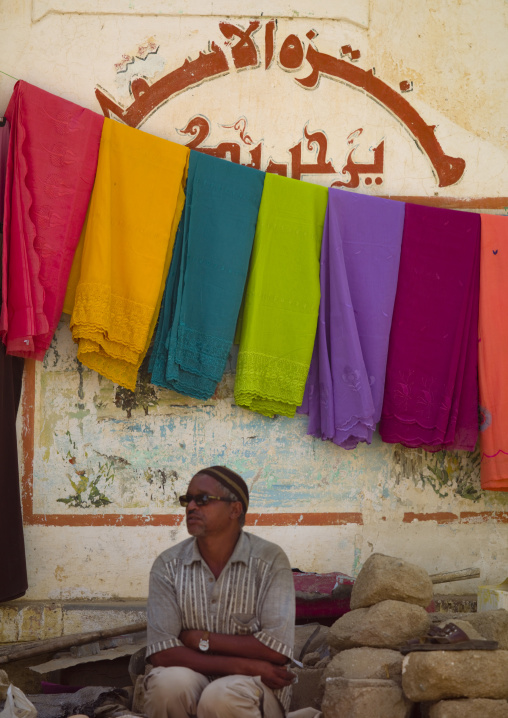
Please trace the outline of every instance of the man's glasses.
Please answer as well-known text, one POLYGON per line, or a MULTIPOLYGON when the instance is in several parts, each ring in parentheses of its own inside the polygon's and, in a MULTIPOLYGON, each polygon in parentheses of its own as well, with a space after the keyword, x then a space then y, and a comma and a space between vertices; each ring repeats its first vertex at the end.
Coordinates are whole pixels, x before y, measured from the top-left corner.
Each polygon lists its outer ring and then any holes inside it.
POLYGON ((206 506, 212 501, 233 502, 239 500, 225 497, 220 497, 207 494, 202 494, 192 495, 188 494, 179 497, 179 502, 182 507, 187 507, 193 500, 198 507, 206 506))

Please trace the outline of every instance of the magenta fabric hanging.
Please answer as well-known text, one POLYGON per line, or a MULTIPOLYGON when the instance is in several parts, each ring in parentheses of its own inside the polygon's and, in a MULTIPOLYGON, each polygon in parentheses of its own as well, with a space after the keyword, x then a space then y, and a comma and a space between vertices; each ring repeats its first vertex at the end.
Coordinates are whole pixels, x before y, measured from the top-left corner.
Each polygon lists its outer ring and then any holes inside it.
POLYGON ((381 414, 389 337, 397 283, 405 204, 330 188, 323 237, 320 268, 321 296, 317 335, 302 407, 298 411, 309 415, 308 433, 324 439, 329 439, 346 449, 354 449, 360 441, 370 443, 381 414))
POLYGON ((8 149, 10 130, 10 125, 4 117, 4 124, 0 128, 0 224, 3 224, 4 206, 5 184, 8 149))
POLYGON ((104 117, 22 81, 18 81, 5 114, 11 124, 5 188, 3 266, 3 301, 0 319, 0 334, 9 354, 41 360, 50 344, 61 314, 69 273, 85 216, 95 176, 99 144, 104 117))
POLYGON ((397 292, 395 302, 388 357, 385 391, 380 430, 383 441, 414 447, 422 446, 431 450, 448 449, 474 450, 478 435, 478 386, 477 382, 480 232, 480 215, 407 204, 406 209, 397 292))

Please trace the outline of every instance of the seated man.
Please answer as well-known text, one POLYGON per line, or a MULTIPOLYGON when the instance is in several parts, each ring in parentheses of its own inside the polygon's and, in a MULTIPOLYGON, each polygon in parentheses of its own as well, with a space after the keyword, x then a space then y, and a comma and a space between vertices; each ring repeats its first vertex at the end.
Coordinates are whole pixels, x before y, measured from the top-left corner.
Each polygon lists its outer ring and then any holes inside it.
POLYGON ((240 476, 226 467, 214 466, 200 471, 192 478, 185 496, 180 497, 180 503, 186 507, 186 526, 192 537, 164 551, 155 561, 151 571, 147 614, 148 624, 147 656, 154 667, 145 680, 146 693, 145 708, 149 718, 262 718, 281 718, 288 712, 294 675, 285 667, 292 655, 295 617, 295 599, 292 573, 286 554, 276 545, 242 530, 249 501, 247 485, 240 476))

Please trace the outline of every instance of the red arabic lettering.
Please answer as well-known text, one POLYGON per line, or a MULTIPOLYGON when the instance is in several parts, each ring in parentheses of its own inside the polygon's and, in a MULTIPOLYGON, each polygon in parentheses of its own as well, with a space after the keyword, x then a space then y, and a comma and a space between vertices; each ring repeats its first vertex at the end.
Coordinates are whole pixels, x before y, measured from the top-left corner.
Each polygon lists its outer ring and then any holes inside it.
POLYGON ((192 135, 193 139, 185 146, 199 151, 205 154, 224 159, 228 158, 236 164, 240 164, 241 154, 241 149, 238 143, 221 143, 214 147, 205 147, 201 146, 202 142, 206 141, 210 133, 210 124, 207 118, 200 116, 196 116, 190 120, 186 127, 178 132, 182 134, 192 135))
POLYGON ((258 49, 251 36, 260 28, 260 21, 252 21, 246 31, 228 22, 220 22, 219 27, 224 36, 228 39, 238 36, 239 40, 232 48, 232 54, 234 63, 236 68, 241 69, 249 67, 257 67, 259 64, 258 49))
POLYGON ((287 70, 292 71, 299 69, 301 66, 305 57, 303 44, 299 38, 294 34, 290 34, 285 40, 281 48, 279 55, 279 60, 282 67, 287 70))
MULTIPOLYGON (((348 155, 346 163, 340 172, 344 176, 349 173, 350 177, 348 182, 336 181, 332 183, 331 187, 338 187, 357 188, 360 183, 360 175, 365 175, 382 174, 384 170, 384 139, 373 150, 374 158, 372 163, 355 163, 353 157, 358 145, 352 148, 348 155)), ((365 179, 366 184, 372 184, 372 179, 370 176, 365 179)), ((382 178, 376 177, 376 184, 382 184, 382 178)))
POLYGON ((135 96, 134 102, 125 110, 98 87, 95 93, 105 117, 113 115, 118 117, 129 126, 138 127, 155 111, 163 104, 174 96, 209 79, 215 78, 230 72, 226 57, 222 49, 212 42, 210 52, 204 53, 200 52, 198 58, 192 61, 186 59, 182 65, 149 86, 146 80, 135 79, 132 84, 143 90, 135 96))
POLYGON ((307 131, 307 125, 304 128, 304 135, 307 140, 307 146, 309 150, 317 149, 317 155, 316 162, 306 164, 302 163, 302 150, 303 140, 289 150, 292 158, 292 171, 291 176, 295 179, 300 179, 303 174, 335 174, 336 171, 331 161, 326 162, 327 146, 327 139, 325 134, 319 131, 309 135, 307 131))
POLYGON ((265 27, 265 69, 267 70, 271 65, 274 56, 275 42, 275 37, 276 29, 277 25, 276 20, 270 20, 265 27))
MULTIPOLYGON (((296 35, 291 34, 284 40, 279 53, 279 66, 288 71, 294 71, 301 67, 305 57, 312 69, 308 76, 295 80, 302 87, 313 91, 319 86, 321 77, 331 78, 361 90, 395 116, 412 135, 417 145, 428 156, 441 188, 459 182, 465 170, 465 159, 446 155, 435 135, 435 126, 428 125, 418 113, 401 94, 375 76, 373 70, 365 70, 352 63, 360 58, 360 52, 347 45, 341 46, 341 56, 349 59, 342 59, 319 51, 311 44, 317 33, 311 29, 306 35, 310 42, 305 53, 303 44, 296 35)), ((137 78, 132 80, 131 89, 134 99, 131 105, 124 109, 101 89, 96 88, 96 95, 105 116, 115 115, 128 125, 138 127, 159 107, 174 96, 207 80, 227 74, 230 70, 225 53, 213 42, 208 53, 200 53, 195 61, 186 60, 181 66, 150 85, 145 79, 137 78)), ((247 30, 227 22, 218 23, 222 34, 229 40, 239 38, 231 50, 235 69, 260 67, 259 51, 252 37, 259 29, 260 21, 251 21, 247 30)), ((265 69, 271 66, 275 52, 275 34, 277 25, 274 19, 265 24, 265 69)), ((294 146, 295 168, 298 175, 298 146, 294 146)), ((347 161, 353 170, 352 179, 355 175, 355 165, 351 153, 347 161)), ((270 161, 269 165, 279 172, 283 171, 281 164, 270 161)), ((406 91, 406 84, 400 90, 406 91)))
POLYGON ((299 84, 307 89, 316 89, 322 76, 338 79, 354 87, 361 89, 388 109, 411 133, 419 146, 428 156, 438 177, 440 187, 448 186, 457 182, 461 177, 465 169, 465 161, 461 158, 454 158, 445 154, 434 133, 435 126, 427 125, 413 107, 393 89, 375 76, 372 70, 366 71, 346 61, 318 51, 310 43, 307 49, 306 57, 313 70, 306 78, 296 79, 299 84))

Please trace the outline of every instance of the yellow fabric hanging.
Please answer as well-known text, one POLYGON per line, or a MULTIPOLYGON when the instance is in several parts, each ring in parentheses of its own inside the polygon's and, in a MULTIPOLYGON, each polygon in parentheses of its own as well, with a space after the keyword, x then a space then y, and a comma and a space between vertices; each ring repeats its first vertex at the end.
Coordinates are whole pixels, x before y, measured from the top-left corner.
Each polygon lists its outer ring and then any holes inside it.
POLYGON ((75 297, 70 324, 74 341, 78 343, 78 358, 83 364, 124 387, 134 390, 138 370, 149 346, 156 323, 173 249, 174 240, 185 199, 184 189, 190 152, 187 148, 106 119, 102 133, 97 172, 85 228, 80 271, 74 266, 71 276, 75 282, 79 273, 76 289, 69 283, 65 308, 71 304, 73 292, 75 297))

